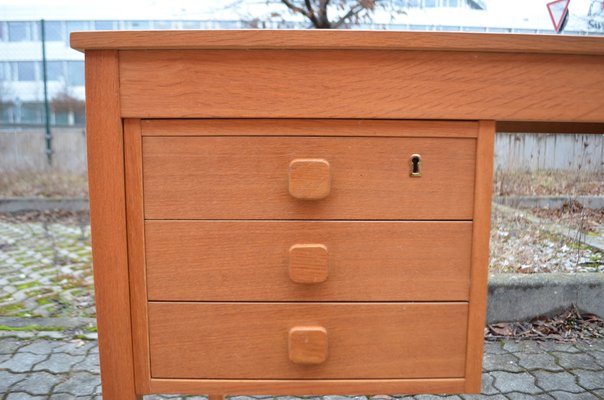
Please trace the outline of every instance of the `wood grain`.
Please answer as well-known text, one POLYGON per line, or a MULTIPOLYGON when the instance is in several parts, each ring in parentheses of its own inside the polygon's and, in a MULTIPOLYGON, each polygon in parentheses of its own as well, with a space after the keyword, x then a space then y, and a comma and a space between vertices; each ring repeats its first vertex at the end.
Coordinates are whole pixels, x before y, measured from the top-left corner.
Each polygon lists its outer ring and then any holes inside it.
POLYGON ((289 165, 289 175, 288 180, 289 192, 292 197, 302 200, 319 200, 323 199, 329 195, 331 186, 331 178, 330 165, 328 161, 323 159, 293 159, 289 165))
POLYGON ((149 322, 152 377, 157 378, 303 379, 398 378, 455 378, 465 376, 465 363, 467 303, 277 303, 151 303, 149 305, 149 322), (318 365, 298 365, 290 362, 288 354, 288 331, 295 326, 322 326, 329 334, 329 355, 326 361, 318 365))
POLYGON ((392 120, 331 119, 289 119, 285 120, 273 119, 198 119, 178 120, 151 119, 142 121, 142 136, 293 136, 357 136, 380 137, 477 137, 477 123, 470 121, 414 121, 392 120))
POLYGON ((324 282, 328 278, 329 270, 329 252, 326 246, 321 244, 295 244, 289 248, 288 272, 290 280, 296 283, 311 284, 316 284, 324 282))
POLYGON ((308 365, 316 365, 325 362, 328 356, 328 334, 326 329, 320 326, 295 326, 289 330, 288 339, 288 350, 289 360, 295 364, 308 365))
POLYGON ((224 221, 146 221, 146 249, 148 295, 151 300, 208 301, 353 301, 427 301, 468 300, 472 239, 472 222, 364 222, 224 221), (312 285, 293 283, 288 276, 289 247, 300 243, 321 243, 329 250, 329 277, 324 283, 312 285))
POLYGON ((256 50, 238 51, 216 50, 192 51, 150 51, 124 51, 120 54, 121 104, 124 117, 158 118, 345 118, 432 119, 521 121, 604 122, 604 90, 604 60, 603 56, 461 52, 306 50, 256 50))
POLYGON ((87 135, 90 212, 94 276, 101 376, 103 388, 103 398, 111 400, 137 399, 134 376, 129 287, 126 217, 122 124, 119 112, 118 56, 116 51, 90 51, 86 53, 87 135))
POLYGON ((128 119, 123 121, 124 134, 125 183, 126 191, 126 212, 129 268, 130 300, 134 357, 135 380, 138 393, 148 393, 150 376, 148 327, 147 318, 147 305, 144 232, 142 171, 142 148, 140 119, 128 119))
POLYGON ((272 395, 323 395, 327 393, 333 393, 353 395, 364 394, 382 394, 386 393, 397 394, 403 393, 407 394, 444 393, 454 394, 464 392, 464 378, 443 378, 441 379, 381 379, 369 380, 365 379, 349 380, 215 380, 189 379, 152 379, 150 388, 155 393, 169 393, 174 392, 193 395, 210 391, 222 391, 233 394, 258 395, 265 395, 269 390, 272 395))
POLYGON ((481 33, 426 32, 400 32, 345 30, 263 30, 159 31, 115 32, 75 32, 71 34, 71 46, 81 51, 88 49, 139 49, 143 50, 156 49, 227 49, 236 50, 265 49, 338 49, 361 50, 373 49, 390 50, 436 50, 482 52, 554 53, 559 54, 604 54, 603 38, 588 36, 481 33))
POLYGON ((493 172, 493 158, 495 134, 495 121, 481 121, 477 147, 477 162, 475 187, 474 216, 472 247, 472 263, 470 297, 469 317, 468 322, 468 342, 466 362, 466 393, 481 393, 481 381, 484 335, 486 319, 489 250, 491 211, 491 203, 493 172))
POLYGON ((148 219, 410 219, 437 219, 468 220, 472 218, 474 185, 475 139, 415 138, 326 138, 240 137, 143 137, 143 148, 145 215, 148 219), (288 193, 288 168, 291 161, 299 158, 321 158, 329 161, 331 173, 331 188, 329 196, 322 200, 308 201, 295 199, 288 193), (422 154, 424 175, 420 178, 409 178, 409 157, 415 153, 422 154))

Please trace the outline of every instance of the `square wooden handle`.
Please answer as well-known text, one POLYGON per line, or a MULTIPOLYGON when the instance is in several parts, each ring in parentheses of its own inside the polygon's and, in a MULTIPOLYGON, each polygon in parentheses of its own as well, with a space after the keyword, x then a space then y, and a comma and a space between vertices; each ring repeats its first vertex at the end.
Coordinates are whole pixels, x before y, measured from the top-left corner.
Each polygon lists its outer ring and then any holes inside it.
POLYGON ((289 191, 290 195, 298 199, 307 200, 319 200, 328 196, 330 192, 331 181, 330 170, 330 166, 329 162, 323 159, 294 159, 289 166, 289 191))
POLYGON ((327 332, 325 328, 318 326, 303 326, 292 328, 289 332, 289 358, 293 363, 306 365, 321 364, 327 359, 328 351, 328 341, 327 332))
POLYGON ((321 244, 296 244, 289 248, 289 277, 293 282, 305 284, 314 284, 326 281, 328 277, 328 252, 327 247, 321 244))

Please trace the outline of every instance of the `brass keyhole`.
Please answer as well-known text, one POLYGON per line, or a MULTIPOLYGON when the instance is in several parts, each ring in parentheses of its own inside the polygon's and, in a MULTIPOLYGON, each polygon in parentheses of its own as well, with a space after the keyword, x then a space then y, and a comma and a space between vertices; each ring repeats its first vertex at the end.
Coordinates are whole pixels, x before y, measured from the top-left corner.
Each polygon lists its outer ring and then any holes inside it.
POLYGON ((421 177, 422 173, 421 170, 421 166, 422 162, 421 155, 417 154, 413 154, 410 159, 410 176, 413 177, 421 177))

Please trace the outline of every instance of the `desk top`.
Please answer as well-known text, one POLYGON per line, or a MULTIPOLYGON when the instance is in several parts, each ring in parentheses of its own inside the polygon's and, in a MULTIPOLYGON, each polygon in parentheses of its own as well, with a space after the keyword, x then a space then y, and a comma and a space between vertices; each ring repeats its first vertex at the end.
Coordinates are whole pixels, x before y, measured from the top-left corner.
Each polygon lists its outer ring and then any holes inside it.
POLYGON ((330 50, 339 49, 362 50, 404 50, 527 53, 604 55, 604 37, 588 36, 511 34, 489 33, 433 32, 377 31, 342 30, 187 30, 163 31, 113 31, 75 32, 71 34, 71 46, 79 51, 107 49, 125 50, 146 49, 249 49, 330 50))

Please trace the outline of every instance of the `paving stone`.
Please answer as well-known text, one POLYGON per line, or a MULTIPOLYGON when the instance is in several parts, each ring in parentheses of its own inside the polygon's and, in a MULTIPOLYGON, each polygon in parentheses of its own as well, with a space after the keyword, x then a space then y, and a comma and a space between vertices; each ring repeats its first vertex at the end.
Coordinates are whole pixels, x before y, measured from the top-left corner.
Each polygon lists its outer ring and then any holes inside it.
POLYGON ((524 369, 518 365, 518 359, 516 356, 509 353, 502 354, 485 354, 483 360, 483 371, 499 371, 516 372, 520 372, 524 369))
POLYGON ((9 393, 5 400, 31 400, 46 399, 49 397, 45 396, 36 396, 23 392, 11 392, 13 393, 9 393))
POLYGON ((579 385, 589 390, 604 389, 604 371, 584 371, 576 370, 572 372, 577 375, 579 385))
POLYGON ((445 399, 450 400, 458 400, 462 398, 456 395, 449 396, 433 395, 417 395, 413 397, 417 400, 441 400, 445 399))
POLYGON ((566 369, 574 369, 578 368, 586 370, 592 370, 594 371, 601 370, 601 368, 593 357, 586 353, 574 353, 552 352, 552 355, 557 358, 559 365, 566 369))
POLYGON ((51 391, 52 387, 64 380, 64 377, 44 372, 38 372, 36 373, 23 374, 25 379, 13 386, 12 391, 23 391, 35 395, 48 395, 51 391))
POLYGON ((36 332, 28 331, 0 331, 0 339, 3 340, 6 338, 14 338, 22 340, 31 340, 35 338, 36 338, 37 334, 36 332))
POLYGON ((48 359, 36 365, 35 370, 38 371, 46 370, 52 373, 65 373, 71 370, 74 365, 84 360, 85 356, 83 355, 75 356, 70 354, 64 353, 52 353, 48 358, 48 359))
POLYGON ((10 372, 6 371, 0 371, 0 395, 8 392, 10 387, 15 384, 24 379, 26 377, 22 374, 14 374, 10 372))
POLYGON ((506 394, 512 392, 517 392, 529 394, 536 394, 542 392, 535 384, 535 378, 527 372, 517 373, 511 373, 503 371, 496 371, 491 373, 493 374, 495 380, 494 385, 501 393, 506 394))
POLYGON ((543 352, 539 354, 535 354, 515 353, 515 354, 519 359, 518 365, 529 370, 534 370, 539 369, 551 371, 563 371, 563 368, 556 364, 556 359, 551 355, 543 352))
POLYGON ((499 392, 494 386, 494 377, 486 373, 482 373, 481 386, 481 392, 482 394, 487 395, 498 394, 499 392))
POLYGON ((583 392, 578 394, 574 393, 570 393, 561 391, 554 391, 549 393, 555 400, 586 400, 599 399, 595 395, 588 392, 583 392))
POLYGON ((589 352, 589 355, 593 357, 598 365, 604 369, 604 352, 598 351, 591 351, 593 352, 589 352))
POLYGON ((99 360, 97 355, 88 355, 84 360, 80 362, 75 364, 72 369, 73 372, 83 371, 98 375, 100 372, 99 360))
MULTIPOLYGON (((253 396, 228 396, 228 399, 231 400, 254 400, 260 398, 273 398, 270 396, 263 397, 253 396)), ((205 397, 202 397, 202 399, 205 399, 205 397)))
POLYGON ((81 340, 77 340, 75 341, 63 342, 52 351, 58 353, 67 353, 73 355, 84 355, 88 354, 93 347, 97 347, 97 354, 98 352, 98 347, 92 342, 85 341, 81 340))
POLYGON ((7 369, 13 372, 19 372, 19 373, 31 371, 36 364, 46 359, 49 356, 43 355, 39 355, 31 353, 16 353, 8 360, 0 364, 0 369, 7 369))
POLYGON ((493 342, 489 341, 484 344, 484 352, 487 354, 504 354, 509 352, 503 348, 504 342, 500 341, 493 342))
POLYGON ((12 354, 18 350, 19 348, 23 346, 24 342, 20 340, 11 338, 6 338, 8 339, 4 339, 0 340, 0 354, 12 354))
POLYGON ((93 396, 95 389, 99 384, 100 380, 99 376, 86 373, 76 373, 72 375, 65 381, 54 388, 54 393, 66 393, 75 396, 93 396))
POLYGON ((552 397, 548 394, 544 393, 538 394, 529 394, 513 392, 511 393, 506 394, 506 397, 510 400, 534 400, 532 399, 541 400, 552 400, 552 397))
POLYGON ((570 343, 560 343, 552 341, 547 341, 539 343, 539 347, 546 352, 550 352, 554 351, 558 352, 575 353, 579 353, 583 351, 577 348, 576 348, 574 344, 570 343))
POLYGON ((527 353, 534 354, 541 353, 542 349, 539 347, 539 343, 535 341, 527 340, 522 341, 507 341, 503 343, 503 349, 511 353, 527 353))
MULTIPOLYGON (((334 395, 330 396, 323 396, 323 400, 367 400, 367 396, 339 396, 334 395)), ((321 399, 321 397, 316 397, 316 399, 321 399)))
POLYGON ((61 342, 46 340, 38 340, 40 341, 31 342, 19 349, 19 352, 27 352, 37 354, 46 355, 50 355, 54 348, 61 346, 61 342))
POLYGON ((566 371, 562 372, 532 371, 532 373, 536 378, 537 387, 538 386, 547 392, 555 390, 561 390, 573 393, 579 393, 585 390, 576 384, 576 376, 566 371))

